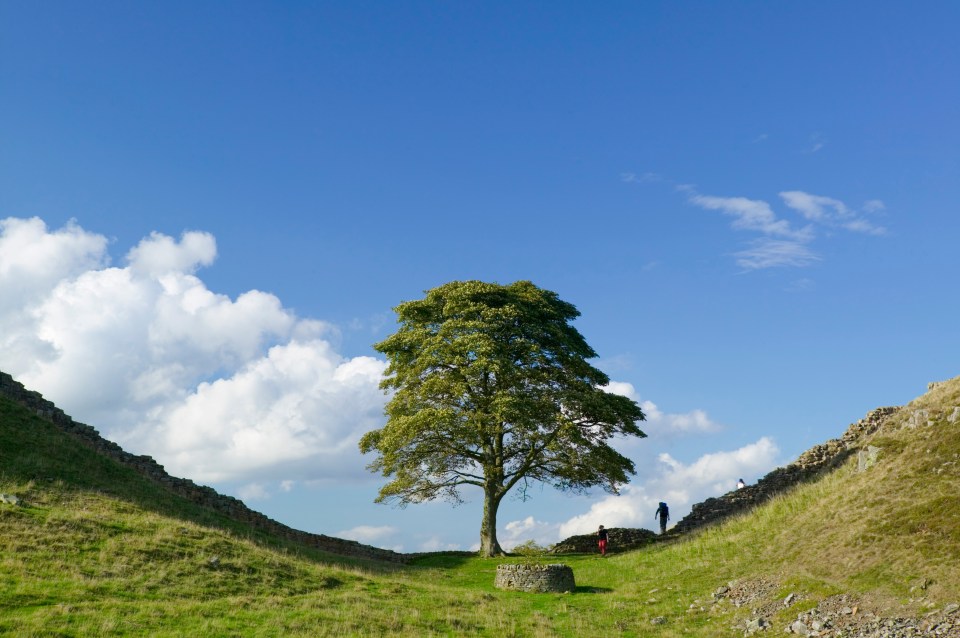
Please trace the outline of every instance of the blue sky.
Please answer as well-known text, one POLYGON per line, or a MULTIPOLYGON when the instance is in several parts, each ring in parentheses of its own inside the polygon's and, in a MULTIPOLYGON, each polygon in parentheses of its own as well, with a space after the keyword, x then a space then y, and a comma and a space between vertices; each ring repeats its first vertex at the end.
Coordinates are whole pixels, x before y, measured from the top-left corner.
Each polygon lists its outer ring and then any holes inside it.
POLYGON ((800 2, 528 3, 0 2, 0 368, 132 451, 153 455, 173 473, 207 483, 292 526, 412 551, 476 544, 481 504, 427 504, 400 510, 372 503, 381 480, 365 471, 355 440, 382 422, 381 361, 370 346, 395 328, 391 308, 451 279, 532 280, 580 308, 577 326, 600 355, 597 364, 648 409, 647 440, 623 444, 638 466, 638 477, 619 499, 601 493, 572 497, 545 488, 526 503, 507 501, 501 511, 501 541, 548 541, 599 525, 653 527, 655 502, 669 500, 677 521, 693 503, 731 488, 739 475, 751 482, 881 405, 904 403, 923 392, 927 382, 958 375, 957 293, 960 174, 960 52, 954 32, 960 13, 955 3, 800 2))

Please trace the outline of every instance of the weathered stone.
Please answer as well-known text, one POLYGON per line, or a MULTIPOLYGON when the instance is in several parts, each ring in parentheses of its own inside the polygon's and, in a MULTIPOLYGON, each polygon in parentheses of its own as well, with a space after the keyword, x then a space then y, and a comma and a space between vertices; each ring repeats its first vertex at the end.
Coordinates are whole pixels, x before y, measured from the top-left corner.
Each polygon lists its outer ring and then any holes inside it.
POLYGON ((574 591, 575 585, 573 570, 569 566, 561 564, 503 564, 497 566, 494 586, 500 589, 539 593, 553 592, 557 593, 574 591))
POLYGON ((869 444, 867 448, 858 452, 858 472, 862 472, 876 464, 881 448, 869 444))
POLYGON ((760 617, 758 618, 752 619, 747 622, 745 631, 745 635, 751 635, 758 632, 766 630, 770 624, 765 618, 760 617))
POLYGON ((17 506, 21 504, 22 500, 16 495, 3 493, 4 494, 0 494, 0 502, 8 504, 17 506))

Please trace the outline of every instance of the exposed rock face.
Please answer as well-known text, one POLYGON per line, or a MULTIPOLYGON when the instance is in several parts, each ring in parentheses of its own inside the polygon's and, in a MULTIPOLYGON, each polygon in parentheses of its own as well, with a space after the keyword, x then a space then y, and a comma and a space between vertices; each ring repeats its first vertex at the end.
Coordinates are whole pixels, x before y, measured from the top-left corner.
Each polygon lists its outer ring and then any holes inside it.
POLYGON ((575 588, 575 584, 573 570, 569 566, 561 564, 549 564, 545 565, 529 564, 503 564, 497 566, 494 586, 500 589, 522 591, 535 593, 558 592, 572 592, 575 588))
MULTIPOLYGON (((613 553, 638 549, 654 542, 657 536, 654 532, 646 529, 626 528, 609 528, 607 552, 613 553)), ((595 534, 572 536, 555 545, 550 551, 554 554, 587 553, 598 553, 598 538, 595 534)))
MULTIPOLYGON (((715 523, 761 504, 775 495, 804 481, 810 480, 825 471, 836 468, 861 447, 864 438, 878 431, 889 418, 902 408, 894 406, 879 408, 870 412, 861 420, 851 425, 840 439, 833 439, 813 447, 802 454, 793 463, 772 471, 756 483, 695 505, 690 514, 677 523, 670 533, 682 533, 706 525, 715 523)), ((877 458, 874 452, 873 459, 877 458)))
POLYGON ((321 534, 313 534, 293 529, 249 508, 241 501, 233 497, 220 494, 210 487, 196 484, 192 481, 171 476, 152 457, 134 455, 125 451, 117 444, 102 438, 93 427, 75 421, 37 392, 27 390, 8 374, 0 372, 0 394, 22 405, 75 438, 82 444, 129 467, 180 496, 236 521, 242 522, 280 537, 322 550, 338 554, 391 562, 405 562, 409 559, 403 554, 321 534))

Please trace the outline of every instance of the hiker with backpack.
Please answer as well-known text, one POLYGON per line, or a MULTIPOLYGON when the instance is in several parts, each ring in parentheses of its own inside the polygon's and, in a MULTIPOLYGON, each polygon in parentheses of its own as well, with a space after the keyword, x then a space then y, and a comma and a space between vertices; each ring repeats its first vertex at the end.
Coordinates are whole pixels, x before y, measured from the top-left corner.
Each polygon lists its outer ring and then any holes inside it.
POLYGON ((660 521, 660 533, 663 534, 666 532, 667 523, 669 519, 669 508, 665 502, 660 502, 658 508, 655 513, 655 520, 659 515, 660 521))
POLYGON ((601 556, 605 558, 607 546, 608 540, 608 531, 600 524, 597 536, 598 536, 598 544, 601 556))

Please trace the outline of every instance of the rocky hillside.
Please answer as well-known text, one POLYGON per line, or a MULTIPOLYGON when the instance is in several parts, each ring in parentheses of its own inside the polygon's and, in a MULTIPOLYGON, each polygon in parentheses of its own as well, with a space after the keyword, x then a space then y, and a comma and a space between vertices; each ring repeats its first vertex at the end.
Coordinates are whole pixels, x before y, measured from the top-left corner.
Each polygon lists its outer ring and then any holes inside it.
MULTIPOLYGON (((37 392, 28 390, 8 374, 0 372, 0 399, 5 398, 22 406, 37 416, 47 420, 78 443, 130 468, 167 490, 189 501, 239 522, 267 532, 278 537, 336 554, 392 562, 406 562, 407 556, 395 552, 320 534, 312 534, 291 528, 247 507, 241 500, 219 493, 210 487, 199 485, 190 480, 171 476, 152 457, 129 454, 116 444, 101 437, 95 428, 76 421, 37 392)), ((15 455, 19 450, 7 450, 15 455)), ((56 477, 36 477, 43 479, 56 477)))

